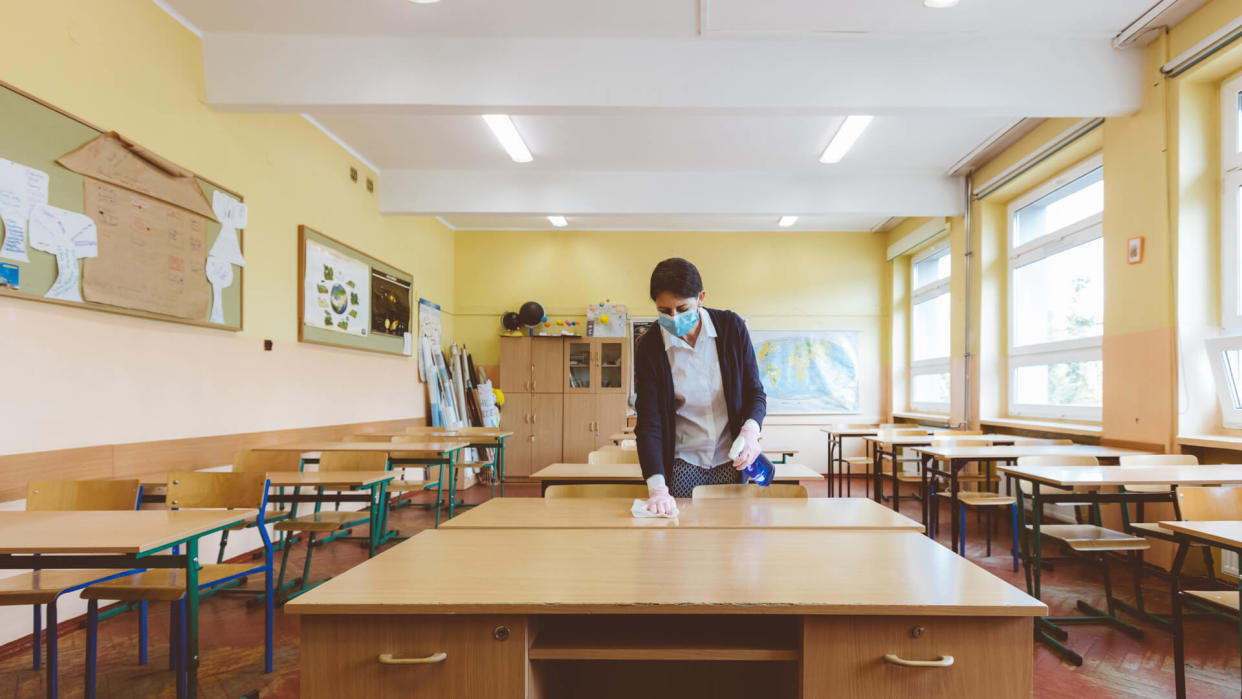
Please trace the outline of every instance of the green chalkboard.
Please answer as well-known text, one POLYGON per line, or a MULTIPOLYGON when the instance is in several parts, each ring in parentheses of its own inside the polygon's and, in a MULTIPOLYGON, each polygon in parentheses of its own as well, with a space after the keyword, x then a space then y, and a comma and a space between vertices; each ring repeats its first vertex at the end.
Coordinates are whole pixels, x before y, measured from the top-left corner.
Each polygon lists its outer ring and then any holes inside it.
POLYGON ((299 340, 303 342, 405 356, 405 332, 413 333, 413 286, 410 274, 306 226, 300 226, 298 240, 298 316, 299 340), (399 297, 398 314, 391 305, 383 309, 383 318, 394 318, 394 327, 384 330, 382 321, 375 323, 381 316, 380 306, 372 297, 372 283, 377 275, 386 288, 399 297), (325 250, 335 261, 327 265, 335 268, 325 280, 321 255, 316 252, 325 250), (329 292, 340 293, 341 313, 332 312, 329 292), (349 319, 350 306, 356 306, 360 313, 349 319), (344 272, 345 267, 353 268, 356 272, 344 272), (344 323, 343 327, 335 327, 337 323, 344 323), (365 329, 365 335, 355 332, 365 329), (354 293, 358 298, 349 298, 354 293))
MULTIPOLYGON (((101 135, 101 129, 5 84, 0 83, 0 112, 3 116, 0 132, 0 157, 47 173, 49 177, 49 205, 80 213, 84 210, 84 177, 55 163, 56 159, 101 135)), ((0 286, 0 296, 36 301, 233 331, 242 329, 243 268, 234 268, 234 282, 223 290, 224 324, 209 323, 210 308, 202 319, 190 319, 86 301, 80 302, 44 298, 57 276, 56 258, 51 254, 28 247, 29 263, 0 257, 0 263, 16 265, 19 271, 18 289, 0 286)), ((241 195, 198 177, 197 181, 210 201, 217 188, 242 201, 241 195)), ((207 225, 207 247, 209 251, 220 230, 220 223, 208 220, 207 225)), ((239 241, 244 244, 244 233, 239 230, 239 241)))

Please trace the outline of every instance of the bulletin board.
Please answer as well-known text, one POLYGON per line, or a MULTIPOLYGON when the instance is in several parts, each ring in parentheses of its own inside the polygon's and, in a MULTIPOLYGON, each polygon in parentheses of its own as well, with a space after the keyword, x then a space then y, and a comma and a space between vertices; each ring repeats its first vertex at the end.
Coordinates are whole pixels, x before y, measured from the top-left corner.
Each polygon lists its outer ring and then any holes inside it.
MULTIPOLYGON (((27 261, 0 257, 0 281, 11 280, 15 266, 17 287, 0 284, 0 296, 239 332, 243 326, 243 266, 231 265, 231 283, 220 287, 219 316, 213 320, 214 286, 207 282, 206 261, 222 229, 218 220, 167 204, 167 210, 195 219, 193 249, 180 262, 164 257, 159 270, 131 265, 130 270, 152 278, 159 274, 182 274, 181 283, 192 282, 198 299, 193 305, 179 305, 175 299, 161 299, 159 286, 146 289, 146 303, 133 302, 134 294, 93 294, 88 288, 81 301, 46 297, 58 280, 58 256, 27 243, 27 261), (204 285, 208 295, 205 307, 200 298, 204 285), (110 304, 90 299, 107 298, 110 304)), ((55 162, 106 135, 106 131, 6 84, 0 82, 0 111, 5 128, 0 129, 0 158, 47 175, 47 205, 76 214, 85 214, 95 222, 101 250, 116 241, 108 237, 120 228, 87 213, 87 197, 120 193, 163 206, 167 203, 147 194, 113 186, 94 186, 100 182, 55 162)), ((244 201, 242 195, 188 172, 205 202, 211 203, 217 191, 240 203, 244 201)), ((99 272, 92 276, 85 266, 95 264, 102 271, 108 256, 76 258, 78 289, 85 289, 84 279, 101 280, 99 272)), ((166 168, 187 172, 125 140, 134 151, 166 168)), ((236 228, 238 257, 243 252, 243 229, 236 228)), ((114 273, 113 281, 123 280, 124 270, 114 273)), ((149 264, 136 261, 132 265, 149 264)))
POLYGON ((412 275, 304 225, 299 227, 298 246, 298 315, 299 341, 402 356, 410 356, 413 348, 413 292, 412 275))

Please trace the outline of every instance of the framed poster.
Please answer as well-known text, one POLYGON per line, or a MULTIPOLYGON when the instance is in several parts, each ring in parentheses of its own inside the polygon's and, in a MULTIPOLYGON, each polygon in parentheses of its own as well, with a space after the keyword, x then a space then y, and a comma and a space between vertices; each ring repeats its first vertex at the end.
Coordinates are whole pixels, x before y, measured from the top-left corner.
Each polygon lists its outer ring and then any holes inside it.
POLYGON ((757 357, 760 376, 767 398, 768 414, 849 414, 859 410, 858 358, 858 331, 750 330, 757 357))
POLYGON ((371 269, 371 332, 402 338, 410 331, 411 319, 411 283, 379 270, 371 269))

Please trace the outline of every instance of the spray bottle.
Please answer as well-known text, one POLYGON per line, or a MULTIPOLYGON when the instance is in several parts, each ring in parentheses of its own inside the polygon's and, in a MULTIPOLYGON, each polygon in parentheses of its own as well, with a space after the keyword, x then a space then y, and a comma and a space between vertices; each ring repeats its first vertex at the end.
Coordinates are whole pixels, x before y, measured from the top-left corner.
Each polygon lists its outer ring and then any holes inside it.
MULTIPOLYGON (((775 468, 771 461, 761 452, 756 459, 743 470, 743 483, 752 482, 763 487, 770 485, 774 477, 775 468)), ((740 436, 730 448, 729 457, 736 459, 744 447, 744 439, 740 436)))

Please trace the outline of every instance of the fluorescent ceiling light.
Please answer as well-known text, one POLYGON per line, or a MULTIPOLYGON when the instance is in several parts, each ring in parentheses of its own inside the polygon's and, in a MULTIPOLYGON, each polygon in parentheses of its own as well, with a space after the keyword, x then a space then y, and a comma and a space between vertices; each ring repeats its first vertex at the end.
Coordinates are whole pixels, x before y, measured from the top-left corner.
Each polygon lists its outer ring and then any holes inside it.
POLYGON ((788 215, 780 217, 778 224, 781 227, 790 227, 794 225, 798 219, 798 216, 791 216, 788 215))
POLYGON ((956 6, 960 0, 923 0, 923 4, 927 7, 937 9, 948 8, 956 6))
POLYGON ((826 148, 820 159, 820 163, 831 164, 840 162, 857 141, 872 120, 873 116, 864 116, 855 115, 847 117, 826 148))
POLYGON ((529 150, 517 130, 509 116, 502 114, 489 114, 482 117, 513 161, 520 163, 532 162, 533 158, 529 150))
POLYGON ((547 217, 549 221, 553 226, 558 227, 565 227, 568 225, 566 217, 557 215, 551 215, 547 217))

